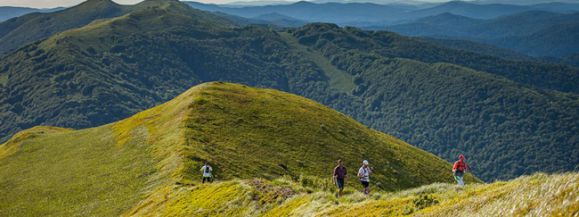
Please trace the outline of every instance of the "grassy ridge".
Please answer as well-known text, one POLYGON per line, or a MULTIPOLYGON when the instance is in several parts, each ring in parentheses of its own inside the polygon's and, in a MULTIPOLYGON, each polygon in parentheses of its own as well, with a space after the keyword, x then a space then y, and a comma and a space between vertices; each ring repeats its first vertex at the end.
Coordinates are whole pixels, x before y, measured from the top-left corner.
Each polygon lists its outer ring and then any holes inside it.
MULTIPOLYGON (((367 158, 371 161, 376 173, 372 178, 375 187, 387 190, 398 190, 436 182, 452 182, 450 164, 431 154, 411 146, 397 139, 370 129, 344 115, 305 98, 270 89, 259 89, 237 84, 216 82, 195 86, 169 102, 139 113, 127 119, 100 127, 78 130, 47 127, 36 127, 18 134, 0 147, 0 197, 0 216, 54 215, 61 216, 89 215, 100 216, 118 215, 134 207, 128 214, 164 208, 150 206, 156 204, 146 201, 169 197, 187 197, 187 201, 174 201, 175 211, 189 213, 188 200, 197 201, 210 212, 208 200, 201 199, 208 193, 214 197, 247 195, 247 189, 231 183, 220 184, 199 195, 190 195, 186 189, 199 183, 199 169, 204 161, 211 161, 218 179, 222 180, 262 178, 272 180, 283 176, 311 187, 309 191, 332 188, 329 178, 336 158, 346 159, 351 175, 355 172, 360 161, 367 158)), ((222 209, 224 213, 255 213, 247 208, 255 199, 237 201, 240 210, 222 209)), ((257 198, 279 197, 268 193, 257 198)), ((228 203, 233 203, 235 198, 228 198, 228 203)), ((469 175, 469 182, 476 179, 469 175)), ((353 180, 348 186, 355 186, 353 180)))
POLYGON ((575 191, 579 186, 579 173, 553 175, 539 174, 522 177, 511 181, 488 184, 471 184, 462 189, 454 185, 437 183, 408 190, 392 192, 376 192, 367 197, 353 188, 347 188, 344 197, 337 199, 332 192, 320 185, 313 185, 284 178, 269 181, 260 179, 237 180, 191 187, 176 186, 157 192, 123 215, 126 216, 297 216, 446 216, 575 216, 579 210, 579 197, 575 191))
POLYGON ((206 87, 196 97, 190 106, 191 112, 188 117, 186 137, 188 141, 184 152, 193 169, 186 174, 194 174, 204 161, 214 162, 218 173, 224 178, 251 178, 257 175, 264 177, 274 177, 282 175, 289 175, 296 178, 302 175, 326 177, 333 167, 336 159, 341 158, 346 160, 351 173, 355 172, 364 158, 373 162, 376 174, 373 178, 380 188, 392 190, 411 187, 436 181, 443 182, 452 182, 448 164, 433 155, 413 147, 399 140, 370 129, 358 123, 346 116, 312 101, 295 95, 283 94, 277 90, 257 89, 237 85, 217 83, 206 87))

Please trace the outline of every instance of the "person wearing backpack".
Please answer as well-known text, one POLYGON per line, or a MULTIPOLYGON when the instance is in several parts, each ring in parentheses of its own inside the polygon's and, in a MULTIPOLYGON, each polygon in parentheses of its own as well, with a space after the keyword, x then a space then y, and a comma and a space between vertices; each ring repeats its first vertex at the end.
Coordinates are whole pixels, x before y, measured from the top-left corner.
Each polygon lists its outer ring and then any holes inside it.
POLYGON ((211 182, 213 181, 212 178, 213 177, 212 172, 213 169, 212 168, 209 164, 208 162, 205 162, 204 166, 199 170, 203 172, 203 176, 202 183, 205 183, 205 181, 211 182))
POLYGON ((362 167, 359 169, 358 174, 360 181, 364 188, 364 194, 368 195, 370 193, 369 182, 369 177, 372 172, 372 170, 369 166, 369 162, 366 160, 364 160, 363 163, 362 167))
POLYGON ((334 169, 332 179, 333 177, 333 181, 338 187, 339 191, 336 195, 336 197, 340 197, 342 196, 345 183, 345 180, 347 176, 347 172, 346 168, 343 164, 342 160, 341 159, 337 161, 337 165, 334 169))
POLYGON ((452 171, 453 171, 453 175, 455 179, 460 187, 464 186, 464 182, 463 177, 466 171, 470 169, 468 165, 465 161, 465 159, 464 155, 460 154, 459 156, 459 160, 454 163, 452 171))

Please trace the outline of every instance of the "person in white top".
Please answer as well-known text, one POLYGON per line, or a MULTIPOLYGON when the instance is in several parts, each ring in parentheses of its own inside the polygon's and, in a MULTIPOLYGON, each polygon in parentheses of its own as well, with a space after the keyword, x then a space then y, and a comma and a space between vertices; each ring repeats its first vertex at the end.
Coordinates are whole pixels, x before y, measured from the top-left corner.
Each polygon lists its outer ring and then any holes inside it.
POLYGON ((364 194, 368 195, 370 192, 369 183, 370 179, 369 178, 370 174, 372 174, 372 170, 369 166, 369 162, 366 160, 364 160, 363 163, 362 167, 359 169, 358 174, 360 181, 364 188, 364 194))
POLYGON ((212 168, 207 161, 201 169, 202 173, 203 171, 203 176, 202 183, 205 183, 205 181, 211 182, 213 181, 212 178, 213 177, 212 172, 212 168))

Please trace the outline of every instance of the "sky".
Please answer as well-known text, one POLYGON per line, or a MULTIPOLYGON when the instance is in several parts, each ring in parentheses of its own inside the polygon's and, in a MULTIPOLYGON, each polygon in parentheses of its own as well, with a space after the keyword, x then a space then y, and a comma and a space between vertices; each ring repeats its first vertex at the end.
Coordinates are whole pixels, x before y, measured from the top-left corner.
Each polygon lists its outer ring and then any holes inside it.
MULTIPOLYGON (((22 7, 43 8, 66 7, 74 6, 86 0, 0 0, 0 6, 18 6, 22 7)), ((251 1, 249 0, 190 0, 192 1, 196 1, 208 3, 224 3, 244 1, 251 1)), ((139 2, 143 0, 113 0, 120 4, 134 4, 139 2)), ((449 1, 447 0, 420 0, 419 1, 430 2, 434 2, 449 1)), ((294 1, 298 1, 296 0, 286 0, 289 2, 294 1)))

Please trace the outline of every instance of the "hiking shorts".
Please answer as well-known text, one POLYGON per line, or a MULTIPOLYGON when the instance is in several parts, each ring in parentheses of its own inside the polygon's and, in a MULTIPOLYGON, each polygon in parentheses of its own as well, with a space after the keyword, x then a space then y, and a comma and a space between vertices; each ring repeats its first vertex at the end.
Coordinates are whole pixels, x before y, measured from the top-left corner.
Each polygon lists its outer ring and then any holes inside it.
POLYGON ((205 183, 207 181, 208 182, 212 182, 212 180, 213 182, 212 177, 203 177, 202 182, 203 183, 205 183))
POLYGON ((336 181, 336 183, 338 187, 340 190, 344 189, 344 179, 337 178, 336 181))
POLYGON ((367 188, 369 186, 369 182, 367 181, 360 181, 361 183, 364 187, 365 188, 367 188))

